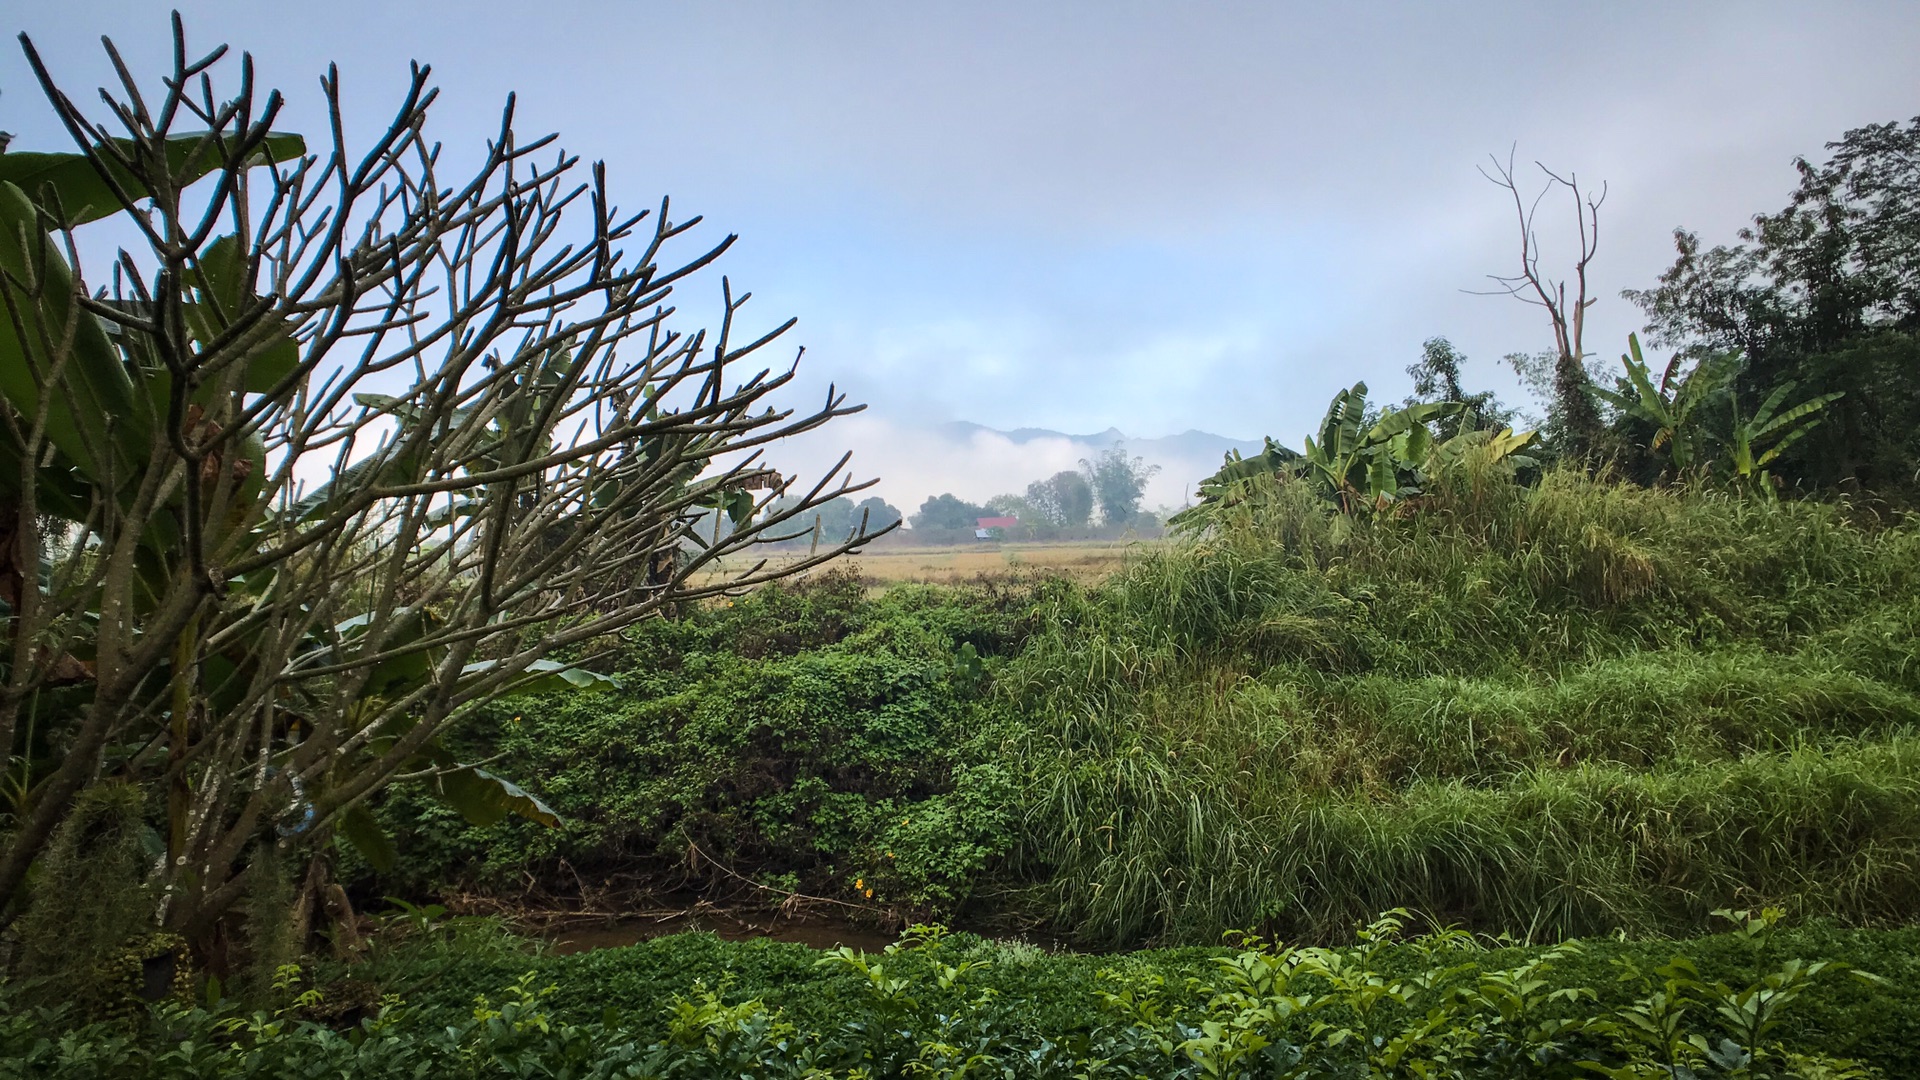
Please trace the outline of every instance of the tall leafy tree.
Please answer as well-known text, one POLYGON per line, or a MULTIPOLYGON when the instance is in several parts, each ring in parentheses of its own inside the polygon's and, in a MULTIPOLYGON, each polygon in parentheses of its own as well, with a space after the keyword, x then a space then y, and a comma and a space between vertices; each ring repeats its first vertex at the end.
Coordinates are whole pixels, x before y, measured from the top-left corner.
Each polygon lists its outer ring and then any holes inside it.
POLYGON ((904 519, 901 511, 877 496, 871 496, 860 501, 854 508, 851 519, 856 525, 865 514, 866 528, 871 531, 893 528, 904 519))
POLYGON ((1159 471, 1159 466, 1147 464, 1141 457, 1128 457, 1121 446, 1117 444, 1093 458, 1081 460, 1082 470, 1101 515, 1102 523, 1109 525, 1128 525, 1137 518, 1146 483, 1159 471))
POLYGON ((1078 471, 1064 470, 1049 478, 1031 483, 1026 489, 1025 500, 1047 523, 1064 528, 1081 528, 1089 523, 1094 507, 1094 493, 1086 477, 1078 471))
POLYGON ((1733 383, 1739 406, 1753 415, 1779 386, 1792 380, 1805 395, 1845 394, 1826 409, 1827 422, 1785 451, 1774 468, 1786 478, 1824 486, 1849 480, 1875 490, 1914 489, 1920 460, 1920 119, 1855 128, 1829 144, 1825 163, 1797 159, 1798 184, 1783 210, 1756 215, 1732 245, 1705 246, 1696 233, 1676 229, 1676 259, 1653 288, 1624 293, 1646 313, 1651 339, 1693 357, 1736 350, 1745 358, 1733 383))
POLYGON ((1433 337, 1423 343, 1421 359, 1406 369, 1412 379, 1414 392, 1405 402, 1408 407, 1425 403, 1452 402, 1460 404, 1460 411, 1437 418, 1434 422, 1434 434, 1443 440, 1466 431, 1501 428, 1511 425, 1514 412, 1502 405, 1493 391, 1467 392, 1462 382, 1461 371, 1466 359, 1446 337, 1433 337))
POLYGON ((910 519, 914 529, 948 529, 973 528, 977 518, 990 515, 987 508, 961 500, 950 493, 943 493, 925 500, 919 509, 910 519))

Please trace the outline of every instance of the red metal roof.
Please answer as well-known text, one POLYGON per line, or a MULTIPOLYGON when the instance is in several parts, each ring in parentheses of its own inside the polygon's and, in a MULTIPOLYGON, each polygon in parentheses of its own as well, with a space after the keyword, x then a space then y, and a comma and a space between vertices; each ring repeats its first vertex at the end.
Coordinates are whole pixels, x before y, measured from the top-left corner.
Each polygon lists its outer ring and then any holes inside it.
POLYGON ((1009 516, 1002 517, 981 517, 976 520, 977 528, 1009 528, 1017 526, 1019 522, 1017 517, 1009 516))

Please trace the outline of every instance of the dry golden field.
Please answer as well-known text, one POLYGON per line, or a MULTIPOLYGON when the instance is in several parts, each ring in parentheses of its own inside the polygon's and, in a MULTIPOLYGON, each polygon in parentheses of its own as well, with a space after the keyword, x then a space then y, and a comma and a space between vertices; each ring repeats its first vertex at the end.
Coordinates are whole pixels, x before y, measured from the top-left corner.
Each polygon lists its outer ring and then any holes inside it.
MULTIPOLYGON (((852 568, 876 588, 905 583, 962 583, 1021 570, 1040 570, 1063 574, 1083 583, 1099 580, 1120 567, 1131 551, 1155 541, 1011 542, 919 547, 881 546, 829 563, 832 568, 852 568)), ((771 564, 798 559, 800 555, 768 554, 771 564)), ((730 560, 722 572, 736 572, 746 565, 738 559, 730 560)))

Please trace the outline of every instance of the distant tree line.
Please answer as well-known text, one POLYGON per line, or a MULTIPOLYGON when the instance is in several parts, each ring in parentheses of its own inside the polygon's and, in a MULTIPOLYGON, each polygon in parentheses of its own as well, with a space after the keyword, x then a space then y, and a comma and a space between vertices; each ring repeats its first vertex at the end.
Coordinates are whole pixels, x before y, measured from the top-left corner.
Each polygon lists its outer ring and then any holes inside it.
POLYGON ((1026 485, 1025 492, 1001 494, 976 505, 945 492, 928 498, 909 520, 916 532, 931 533, 974 528, 980 518, 1011 517, 1019 519, 1021 535, 1043 536, 1054 532, 1094 528, 1096 515, 1101 528, 1121 528, 1158 523, 1140 510, 1146 484, 1160 469, 1138 457, 1130 457, 1117 445, 1082 461, 1080 470, 1064 470, 1026 485))
MULTIPOLYGON (((864 522, 864 533, 874 533, 891 527, 903 520, 902 512, 878 496, 869 497, 857 502, 843 496, 829 500, 814 507, 811 517, 798 519, 786 531, 804 533, 788 543, 829 545, 844 542, 849 536, 860 534, 864 522)), ((772 503, 771 511, 781 513, 790 499, 797 504, 798 497, 787 497, 772 503)))

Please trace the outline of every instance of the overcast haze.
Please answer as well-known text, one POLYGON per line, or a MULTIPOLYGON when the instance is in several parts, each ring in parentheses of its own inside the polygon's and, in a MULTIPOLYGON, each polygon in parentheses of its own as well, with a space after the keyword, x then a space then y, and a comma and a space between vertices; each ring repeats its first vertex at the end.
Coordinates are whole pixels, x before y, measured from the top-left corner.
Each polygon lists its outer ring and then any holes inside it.
MULTIPOLYGON (((909 509, 937 490, 983 499, 1071 463, 1073 451, 974 442, 951 448, 930 432, 942 420, 1157 437, 1190 429, 1298 443, 1336 389, 1360 378, 1397 400, 1423 339, 1444 334, 1471 358, 1467 381, 1516 393, 1499 356, 1552 345, 1536 309, 1463 292, 1514 266, 1512 208, 1474 167, 1517 142, 1519 155, 1608 184, 1588 348, 1612 357, 1638 322, 1617 291, 1647 285, 1670 260, 1675 225, 1724 241, 1754 212, 1781 207, 1794 182, 1791 161, 1856 126, 1920 115, 1920 3, 1230 5, 1226 4, 285 4, 181 3, 195 43, 225 41, 254 53, 263 78, 288 93, 290 130, 321 130, 316 75, 339 61, 362 143, 386 118, 414 57, 432 64, 442 92, 431 134, 454 149, 475 147, 492 129, 505 93, 518 91, 522 132, 558 131, 569 150, 607 161, 617 199, 636 208, 670 193, 677 211, 743 237, 723 265, 768 323, 796 314, 809 388, 835 381, 873 410, 786 459, 804 465, 853 447, 858 473, 884 476, 883 495, 909 509)), ((95 1, 7 5, 11 24, 29 32, 71 93, 109 77, 96 39, 110 33, 142 74, 158 73, 167 55, 166 6, 95 1)), ((64 144, 16 48, 0 58, 0 123, 24 150, 64 144)), ((1566 264, 1567 217, 1542 214, 1548 268, 1566 264)), ((1192 476, 1163 476, 1148 503, 1174 502, 1192 476)))

